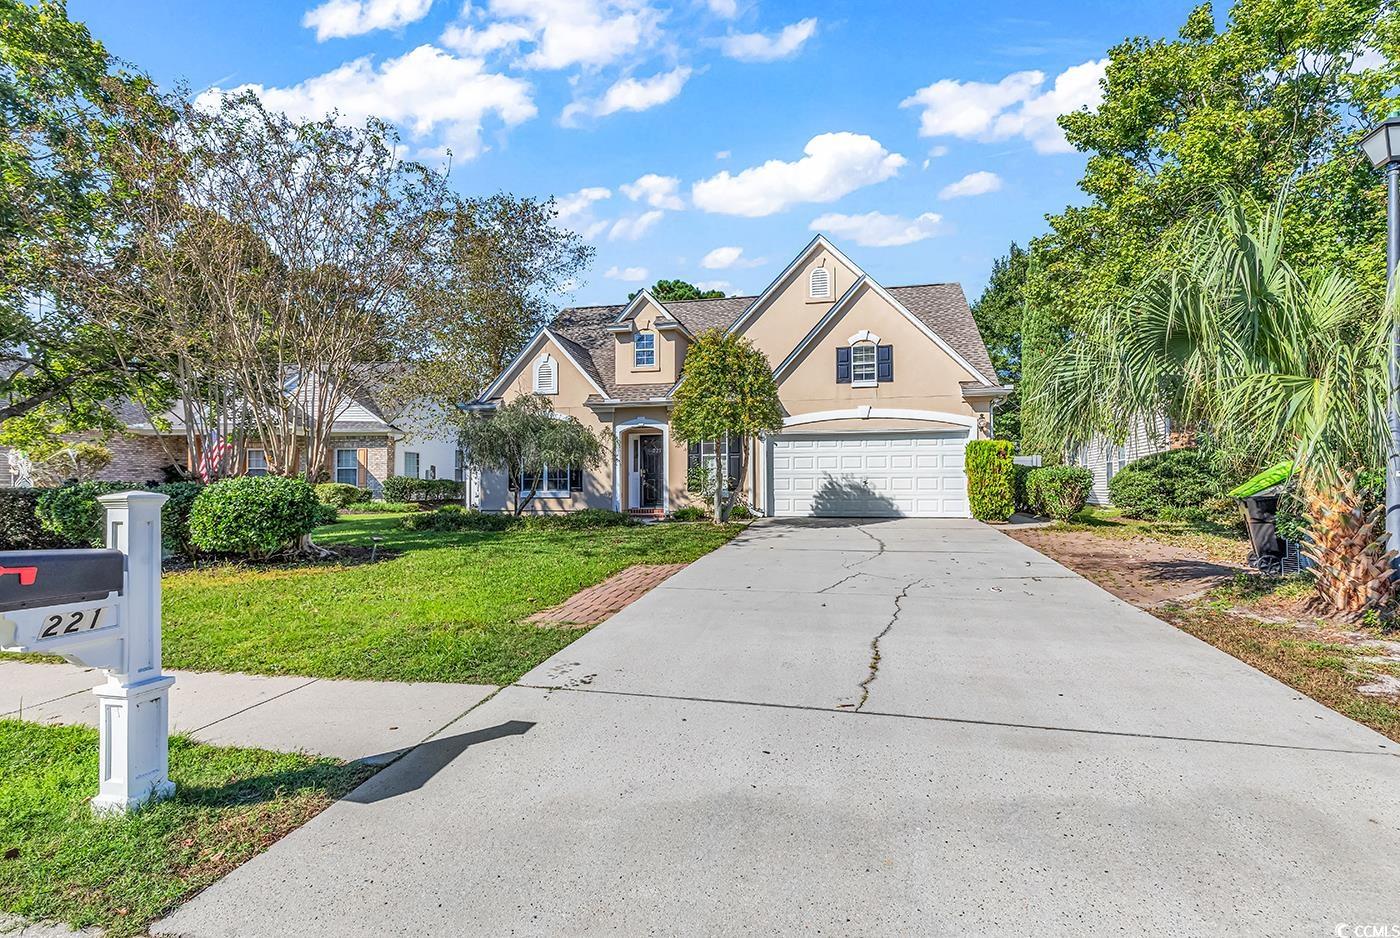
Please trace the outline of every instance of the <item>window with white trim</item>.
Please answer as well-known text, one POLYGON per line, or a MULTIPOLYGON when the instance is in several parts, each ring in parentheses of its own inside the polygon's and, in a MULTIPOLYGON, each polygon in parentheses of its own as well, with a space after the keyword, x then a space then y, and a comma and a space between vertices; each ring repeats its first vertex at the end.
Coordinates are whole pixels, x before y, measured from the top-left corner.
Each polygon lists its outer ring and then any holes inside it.
POLYGON ((639 368, 656 366, 655 334, 643 332, 636 335, 633 342, 634 356, 634 367, 639 368))
POLYGON ((246 453, 247 465, 246 476, 265 476, 269 474, 265 450, 261 449, 248 449, 246 453))
POLYGON ((353 449, 335 449, 335 482, 353 485, 359 485, 359 466, 357 450, 353 449))
POLYGON ((552 357, 546 354, 537 361, 534 371, 534 393, 550 395, 558 394, 557 371, 557 366, 552 357))
MULTIPOLYGON (((539 489, 534 493, 538 497, 568 497, 572 488, 581 488, 581 471, 579 467, 553 467, 546 465, 538 478, 539 489)), ((520 481, 520 492, 527 493, 535 486, 537 477, 533 470, 522 470, 520 481)))
POLYGON ((877 384, 877 348, 873 343, 865 342, 859 342, 851 347, 851 377, 853 386, 873 386, 877 384))
POLYGON ((830 299, 832 294, 832 280, 831 271, 824 267, 816 267, 809 272, 809 297, 813 299, 830 299))
MULTIPOLYGON (((714 469, 716 444, 712 441, 688 443, 687 476, 687 490, 695 492, 700 478, 695 471, 703 467, 712 474, 714 469)), ((720 443, 721 464, 725 467, 729 488, 733 490, 738 488, 743 448, 742 438, 734 434, 720 443)))
POLYGON ((404 452, 404 475, 413 478, 418 478, 420 474, 420 454, 416 452, 404 452))

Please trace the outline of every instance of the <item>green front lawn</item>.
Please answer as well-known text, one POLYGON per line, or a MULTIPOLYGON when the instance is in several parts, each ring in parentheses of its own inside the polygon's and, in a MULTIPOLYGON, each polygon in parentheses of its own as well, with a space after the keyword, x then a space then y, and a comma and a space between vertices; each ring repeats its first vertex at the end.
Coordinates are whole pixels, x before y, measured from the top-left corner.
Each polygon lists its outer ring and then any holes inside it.
POLYGON ((76 927, 101 926, 110 938, 136 934, 187 896, 218 879, 315 815, 375 772, 373 768, 302 755, 209 746, 176 736, 170 743, 170 775, 177 787, 175 797, 125 816, 97 817, 87 803, 97 790, 98 742, 96 730, 0 720, 0 907, 1 912, 31 920, 58 920, 76 927))
POLYGON ((581 635, 581 631, 538 627, 521 620, 631 565, 689 562, 725 543, 741 528, 703 524, 673 524, 581 530, 535 527, 499 532, 414 532, 403 529, 400 515, 354 516, 316 532, 315 542, 328 547, 368 548, 376 534, 392 559, 269 567, 222 565, 167 574, 164 580, 164 664, 170 668, 384 680, 507 684, 581 635))

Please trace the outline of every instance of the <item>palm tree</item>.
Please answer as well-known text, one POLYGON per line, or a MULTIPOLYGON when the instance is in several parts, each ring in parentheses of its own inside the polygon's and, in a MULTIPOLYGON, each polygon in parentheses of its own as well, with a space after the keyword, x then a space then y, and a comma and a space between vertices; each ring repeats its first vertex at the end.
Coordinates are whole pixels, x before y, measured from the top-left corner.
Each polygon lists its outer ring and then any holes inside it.
POLYGON ((1286 191, 1276 204, 1263 210, 1233 195, 1222 196, 1219 210, 1189 226, 1159 271, 1097 316, 1050 361, 1036 394, 1053 436, 1074 447, 1100 432, 1118 436, 1137 419, 1167 413, 1180 425, 1207 427, 1242 470, 1288 455, 1293 458, 1313 537, 1305 549, 1318 564, 1318 587, 1324 599, 1338 612, 1352 615, 1393 595, 1390 559, 1381 545, 1377 510, 1366 510, 1354 481, 1358 473, 1384 465, 1390 439, 1385 416, 1393 303, 1386 315, 1376 315, 1373 302, 1339 270, 1305 278, 1291 266, 1284 246, 1286 191))

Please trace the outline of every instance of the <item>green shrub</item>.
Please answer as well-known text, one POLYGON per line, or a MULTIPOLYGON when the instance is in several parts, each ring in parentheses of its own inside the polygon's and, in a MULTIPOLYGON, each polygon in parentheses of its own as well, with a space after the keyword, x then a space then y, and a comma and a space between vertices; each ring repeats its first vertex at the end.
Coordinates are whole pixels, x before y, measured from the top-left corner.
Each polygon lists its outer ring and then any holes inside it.
POLYGON ((97 500, 99 496, 114 492, 145 488, 142 484, 132 483, 90 481, 71 484, 43 491, 36 501, 36 512, 42 526, 65 543, 76 547, 97 548, 105 546, 105 509, 97 500))
POLYGON ((684 522, 704 521, 708 516, 707 512, 702 507, 692 505, 678 509, 672 513, 673 520, 684 522))
POLYGON ((737 502, 730 508, 729 518, 732 520, 749 520, 753 518, 753 513, 749 505, 743 502, 737 502))
POLYGON ((1109 491, 1112 502, 1127 518, 1156 519, 1164 508, 1182 509, 1203 506, 1207 500, 1223 495, 1225 487, 1209 456, 1197 448, 1182 448, 1151 455, 1129 463, 1109 481, 1109 491))
POLYGON ((315 495, 321 504, 337 508, 344 508, 370 499, 372 494, 369 489, 347 484, 334 482, 324 482, 314 486, 315 495))
POLYGON ((1013 494, 1013 501, 1016 511, 1033 512, 1033 508, 1029 499, 1027 484, 1029 475, 1034 467, 1013 463, 1012 470, 1013 494))
POLYGON ((971 513, 975 518, 985 521, 1004 521, 1014 512, 1012 458, 1013 443, 1003 440, 975 440, 967 443, 965 468, 971 513))
POLYGON ((512 516, 464 509, 461 505, 449 505, 432 511, 412 513, 406 516, 401 523, 407 530, 448 532, 455 531, 504 531, 520 523, 512 516))
POLYGON ((385 479, 380 487, 385 500, 393 502, 444 502, 461 501, 464 493, 463 483, 450 479, 421 479, 407 476, 395 475, 385 479))
POLYGON ((195 501, 206 485, 197 481, 182 481, 151 486, 152 491, 165 495, 169 498, 162 508, 162 538, 165 548, 174 553, 188 556, 197 552, 190 538, 189 519, 195 501))
POLYGON ((1034 468, 1029 474, 1027 481, 1028 498, 1037 513, 1058 520, 1069 520, 1084 509, 1093 484, 1093 474, 1088 468, 1075 466, 1051 466, 1034 468))
POLYGON ((318 527, 339 523, 340 519, 340 510, 333 505, 326 504, 318 501, 315 512, 315 524, 318 527))
POLYGON ((0 489, 0 550, 31 550, 61 548, 71 545, 56 533, 44 527, 37 514, 37 501, 48 490, 35 488, 0 489))
POLYGON ((562 514, 526 516, 523 520, 529 527, 560 528, 572 530, 625 526, 637 523, 628 513, 591 508, 562 514))
POLYGON ((416 512, 420 510, 418 503, 407 502, 375 501, 357 502, 348 509, 351 514, 368 513, 401 513, 416 512))
POLYGON ((206 486, 195 500, 190 517, 191 540, 198 549, 214 553, 237 555, 254 559, 265 559, 293 547, 317 525, 317 503, 313 487, 303 480, 268 475, 225 479, 206 486))

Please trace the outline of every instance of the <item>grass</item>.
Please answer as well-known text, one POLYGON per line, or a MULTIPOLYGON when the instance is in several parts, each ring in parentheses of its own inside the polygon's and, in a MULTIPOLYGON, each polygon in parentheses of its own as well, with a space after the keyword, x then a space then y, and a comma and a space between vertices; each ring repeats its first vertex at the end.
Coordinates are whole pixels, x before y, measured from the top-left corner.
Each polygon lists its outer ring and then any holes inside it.
POLYGON ((1050 526, 1052 530, 1089 532, 1102 537, 1125 539, 1144 538, 1200 552, 1213 562, 1243 563, 1248 551, 1248 541, 1242 531, 1217 524, 1181 521, 1150 521, 1126 518, 1116 509, 1092 506, 1085 509, 1070 522, 1056 522, 1050 526))
POLYGON ((666 524, 582 530, 530 527, 501 532, 417 532, 404 529, 399 515, 355 515, 315 533, 318 545, 368 547, 374 535, 384 538, 378 547, 391 557, 376 563, 351 562, 269 567, 222 565, 171 573, 164 578, 164 664, 170 668, 381 680, 507 684, 578 637, 583 630, 541 628, 521 620, 633 564, 690 562, 728 541, 740 526, 666 524))
POLYGON ((203 745, 182 737, 171 738, 170 774, 177 787, 174 798, 147 806, 127 816, 97 817, 86 802, 97 790, 98 742, 96 731, 0 719, 0 911, 34 921, 63 921, 75 927, 101 926, 110 938, 134 935, 189 895, 213 882, 305 822, 373 773, 373 768, 303 755, 203 745))

